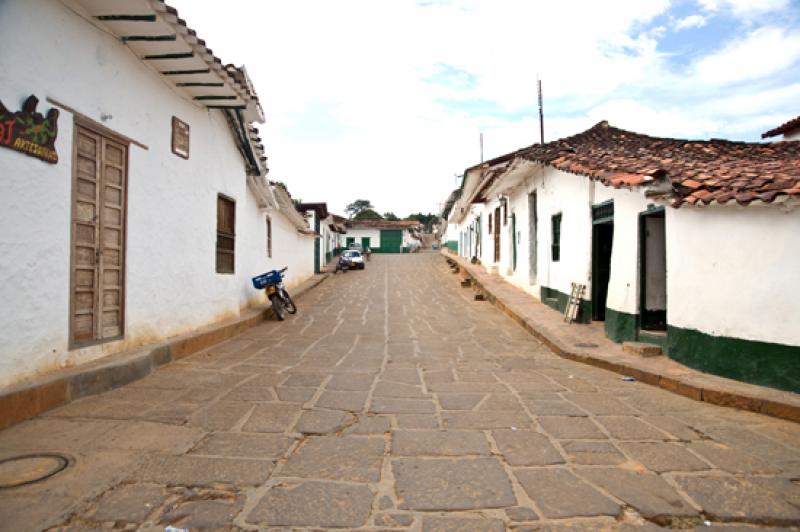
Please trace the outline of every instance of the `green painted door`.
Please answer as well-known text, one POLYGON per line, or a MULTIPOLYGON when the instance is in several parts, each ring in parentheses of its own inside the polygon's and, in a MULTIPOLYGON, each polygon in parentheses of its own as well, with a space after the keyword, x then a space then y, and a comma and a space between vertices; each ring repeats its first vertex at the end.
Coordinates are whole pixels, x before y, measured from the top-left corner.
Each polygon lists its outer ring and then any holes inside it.
POLYGON ((380 245, 379 252, 384 253, 401 253, 402 241, 402 230, 380 230, 380 245))
MULTIPOLYGON (((317 236, 314 242, 314 272, 317 274, 321 272, 320 257, 320 253, 321 237, 317 236)), ((319 217, 315 215, 315 230, 319 235, 320 231, 320 222, 319 217)))
POLYGON ((516 224, 516 220, 515 213, 512 212, 511 219, 511 233, 513 250, 512 263, 512 270, 516 272, 517 262, 517 243, 516 224))
POLYGON ((370 237, 362 237, 361 240, 362 250, 366 250, 366 249, 371 247, 370 242, 370 237))
POLYGON ((346 237, 346 247, 348 248, 355 242, 355 238, 353 237, 346 237))

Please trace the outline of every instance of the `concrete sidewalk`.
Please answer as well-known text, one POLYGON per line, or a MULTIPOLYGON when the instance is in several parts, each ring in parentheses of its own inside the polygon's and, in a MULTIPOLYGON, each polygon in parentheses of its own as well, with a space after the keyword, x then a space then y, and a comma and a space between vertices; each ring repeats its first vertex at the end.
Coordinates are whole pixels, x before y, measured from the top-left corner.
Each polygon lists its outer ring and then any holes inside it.
POLYGON ((664 356, 645 358, 624 352, 621 345, 606 338, 602 322, 565 324, 562 314, 543 304, 529 294, 507 282, 500 275, 487 273, 482 266, 472 264, 466 259, 443 250, 441 255, 459 267, 461 275, 471 280, 472 286, 483 294, 487 299, 560 356, 615 372, 696 400, 755 412, 800 423, 800 395, 775 389, 741 382, 697 371, 664 356))
MULTIPOLYGON (((231 338, 255 326, 272 315, 271 307, 266 304, 244 310, 238 318, 202 327, 190 333, 172 338, 162 343, 143 346, 132 350, 114 354, 89 363, 51 373, 0 392, 0 430, 80 398, 101 393, 143 378, 160 366, 185 357, 231 338)), ((297 299, 327 278, 331 274, 323 273, 312 276, 291 291, 292 299, 297 299)))

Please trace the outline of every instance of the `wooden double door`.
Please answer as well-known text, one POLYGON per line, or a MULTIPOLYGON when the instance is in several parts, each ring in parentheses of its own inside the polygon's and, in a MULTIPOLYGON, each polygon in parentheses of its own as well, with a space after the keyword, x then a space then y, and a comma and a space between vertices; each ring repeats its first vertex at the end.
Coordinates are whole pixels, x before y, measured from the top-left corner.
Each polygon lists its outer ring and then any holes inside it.
POLYGON ((128 148, 126 144, 83 125, 76 123, 74 143, 71 232, 70 333, 70 346, 74 347, 123 337, 124 333, 126 206, 128 148))

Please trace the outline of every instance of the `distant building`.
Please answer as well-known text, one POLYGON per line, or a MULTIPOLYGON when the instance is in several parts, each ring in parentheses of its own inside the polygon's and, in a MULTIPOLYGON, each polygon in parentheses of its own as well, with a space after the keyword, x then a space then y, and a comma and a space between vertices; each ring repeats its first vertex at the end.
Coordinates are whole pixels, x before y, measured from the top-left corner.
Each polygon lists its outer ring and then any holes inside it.
POLYGON ((775 128, 766 132, 761 135, 762 138, 769 138, 782 135, 784 141, 800 141, 800 115, 775 128))
POLYGON ((326 203, 298 203, 297 208, 300 212, 304 212, 315 234, 314 264, 315 274, 323 271, 326 264, 331 261, 337 250, 344 246, 342 236, 346 231, 343 223, 337 223, 332 214, 328 211, 326 203))
POLYGON ((373 253, 397 253, 406 252, 420 245, 418 235, 423 225, 419 222, 406 220, 396 221, 377 219, 375 220, 347 220, 346 225, 346 246, 356 243, 361 245, 363 249, 370 248, 373 253))
POLYGON ((602 122, 585 132, 542 145, 538 143, 467 169, 460 195, 450 211, 448 222, 457 226, 459 255, 479 258, 482 265, 545 303, 563 312, 573 283, 587 286, 579 311, 579 321, 603 321, 607 336, 615 341, 638 340, 661 344, 670 357, 700 370, 800 392, 800 283, 800 143, 794 141, 769 144, 656 138, 615 128, 602 122))

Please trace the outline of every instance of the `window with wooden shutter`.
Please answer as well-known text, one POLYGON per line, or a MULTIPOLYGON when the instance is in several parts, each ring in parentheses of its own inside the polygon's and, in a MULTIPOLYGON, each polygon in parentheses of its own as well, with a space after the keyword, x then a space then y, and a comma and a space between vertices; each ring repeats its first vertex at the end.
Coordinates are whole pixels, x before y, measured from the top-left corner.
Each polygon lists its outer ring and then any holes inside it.
POLYGON ((561 227, 562 213, 557 214, 552 216, 552 220, 551 224, 552 228, 552 233, 551 254, 553 262, 558 262, 560 259, 560 245, 561 227))
POLYGON ((216 253, 216 272, 230 274, 234 273, 235 256, 235 201, 220 194, 217 200, 217 230, 216 253))
POLYGON ((272 230, 271 219, 268 215, 266 218, 266 245, 267 257, 270 258, 272 257, 272 230))

